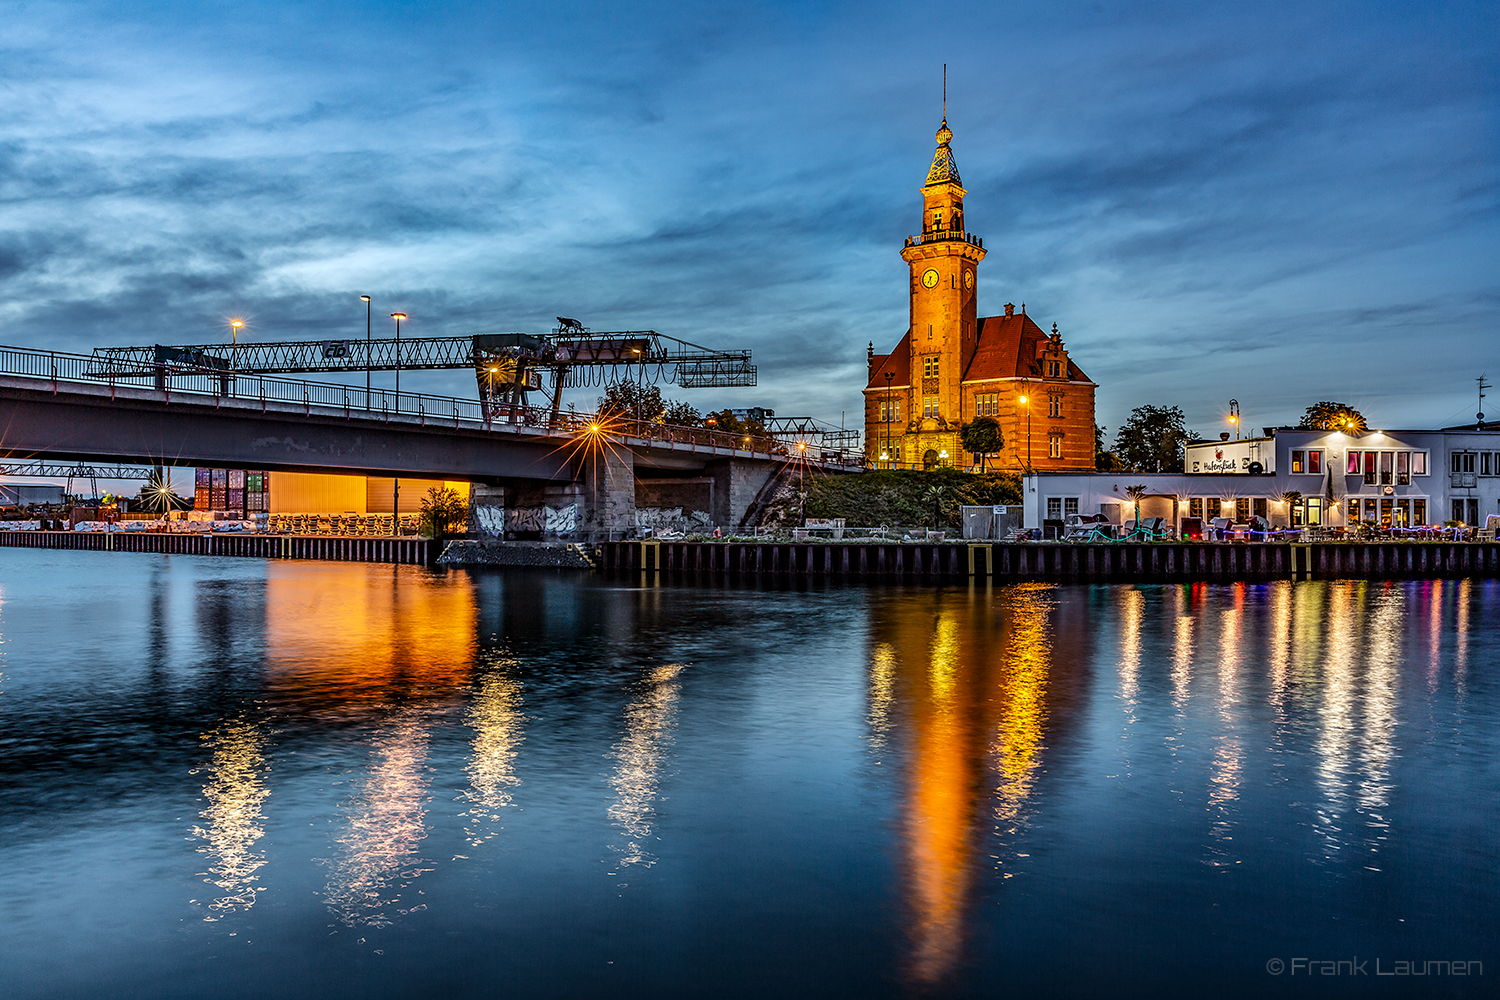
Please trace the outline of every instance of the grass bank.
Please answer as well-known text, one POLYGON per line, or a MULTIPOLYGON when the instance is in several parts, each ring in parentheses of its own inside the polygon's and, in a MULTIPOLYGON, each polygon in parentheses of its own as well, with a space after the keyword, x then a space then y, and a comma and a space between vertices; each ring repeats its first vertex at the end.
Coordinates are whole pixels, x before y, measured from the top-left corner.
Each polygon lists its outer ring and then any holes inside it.
MULTIPOLYGON (((805 511, 808 518, 844 518, 849 526, 871 527, 883 525, 909 527, 933 525, 935 500, 940 528, 956 531, 960 526, 959 507, 965 505, 1019 504, 1022 500, 1019 476, 1002 473, 970 474, 952 470, 921 472, 901 470, 878 470, 852 475, 825 474, 806 477, 806 494, 805 511)), ((772 503, 762 523, 769 525, 797 524, 800 503, 799 482, 794 478, 772 503)))

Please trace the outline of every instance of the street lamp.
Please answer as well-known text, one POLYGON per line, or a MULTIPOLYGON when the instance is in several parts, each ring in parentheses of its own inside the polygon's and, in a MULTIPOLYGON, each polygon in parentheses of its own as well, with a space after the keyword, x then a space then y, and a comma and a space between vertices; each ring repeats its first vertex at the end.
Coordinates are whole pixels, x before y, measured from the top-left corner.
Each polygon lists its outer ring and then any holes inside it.
POLYGON ((1240 435, 1240 409, 1238 401, 1232 398, 1229 402, 1229 412, 1228 421, 1233 425, 1235 433, 1235 439, 1239 441, 1240 435))
POLYGON ((239 319, 233 319, 230 323, 232 334, 232 362, 231 367, 237 369, 237 334, 244 325, 243 321, 239 319))
POLYGON ((1026 407, 1027 425, 1027 473, 1030 474, 1031 470, 1031 409, 1027 395, 1021 395, 1019 398, 1019 403, 1026 407))
POLYGON ((395 353, 395 381, 396 407, 399 412, 399 381, 401 357, 400 352, 400 323, 408 318, 404 312, 392 312, 391 316, 396 322, 395 353))
MULTIPOLYGON (((395 397, 396 409, 399 413, 400 402, 399 393, 400 358, 400 323, 408 318, 404 312, 395 312, 390 315, 396 322, 395 359, 395 397)), ((399 487, 399 476, 393 479, 393 535, 400 537, 399 487)))
POLYGON ((360 298, 367 306, 367 346, 365 362, 367 380, 366 403, 366 410, 370 410, 371 380, 371 370, 370 366, 372 345, 371 322, 371 296, 362 294, 360 298))

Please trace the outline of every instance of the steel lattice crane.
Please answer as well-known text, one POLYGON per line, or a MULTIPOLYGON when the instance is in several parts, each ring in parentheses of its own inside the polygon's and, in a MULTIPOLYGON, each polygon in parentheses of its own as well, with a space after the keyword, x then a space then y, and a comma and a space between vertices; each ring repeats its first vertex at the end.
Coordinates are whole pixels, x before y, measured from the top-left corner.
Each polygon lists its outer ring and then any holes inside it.
POLYGON ((548 334, 500 333, 467 337, 354 339, 110 348, 95 349, 93 377, 155 376, 160 385, 173 374, 261 375, 298 373, 474 369, 481 400, 496 414, 512 414, 528 406, 528 393, 541 393, 555 416, 560 407, 562 390, 630 379, 672 382, 683 388, 755 386, 758 376, 749 351, 718 351, 649 330, 595 333, 573 319, 558 316, 559 326, 548 334))

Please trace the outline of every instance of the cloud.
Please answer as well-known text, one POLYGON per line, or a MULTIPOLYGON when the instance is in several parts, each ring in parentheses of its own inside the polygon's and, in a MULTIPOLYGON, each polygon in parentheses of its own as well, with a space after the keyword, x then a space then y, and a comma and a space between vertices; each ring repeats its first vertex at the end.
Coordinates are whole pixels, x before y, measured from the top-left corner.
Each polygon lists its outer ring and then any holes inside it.
MULTIPOLYGON (((1140 402, 1177 403, 1205 427, 1229 394, 1293 418, 1335 372, 1407 424, 1459 397, 1458 368, 1484 362, 1497 315, 1496 242, 1494 14, 1481 5, 1388 5, 1353 18, 1339 5, 1266 6, 959 5, 952 15, 967 27, 944 58, 923 41, 921 13, 898 5, 629 9, 604 5, 450 5, 434 11, 382 5, 33 5, 1 28, 0 311, 13 342, 80 351, 104 344, 223 340, 229 315, 248 315, 256 338, 322 337, 361 326, 363 292, 428 335, 543 329, 561 312, 601 329, 649 328, 711 346, 754 349, 762 385, 694 403, 761 403, 827 418, 858 409, 866 342, 888 350, 907 322, 901 238, 917 226, 918 188, 932 151, 940 61, 953 63, 950 109, 972 225, 987 238, 980 306, 1027 301, 1034 316, 1059 323, 1077 360, 1100 385, 1100 421, 1113 424, 1140 402), (1447 348, 1392 365, 1423 337, 1447 348)), ((467 376, 423 376, 428 386, 468 394, 467 376)))

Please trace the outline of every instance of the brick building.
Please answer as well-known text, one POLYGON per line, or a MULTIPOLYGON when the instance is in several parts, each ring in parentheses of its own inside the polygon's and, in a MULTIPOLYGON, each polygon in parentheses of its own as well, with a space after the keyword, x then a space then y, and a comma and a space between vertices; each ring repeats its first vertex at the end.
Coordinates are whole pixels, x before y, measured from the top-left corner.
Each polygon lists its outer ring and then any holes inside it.
POLYGON ((923 190, 924 212, 920 234, 908 237, 901 253, 910 270, 910 325, 891 353, 877 355, 870 344, 865 402, 865 437, 868 460, 876 467, 924 468, 977 465, 976 457, 962 451, 959 428, 979 416, 993 416, 999 423, 1004 443, 1001 451, 988 457, 987 467, 1013 471, 1073 472, 1094 470, 1094 385, 1070 358, 1055 325, 1049 334, 1008 303, 1003 316, 977 318, 978 265, 986 255, 982 240, 965 229, 962 185, 950 146, 952 135, 945 118, 936 135, 937 150, 923 190))

